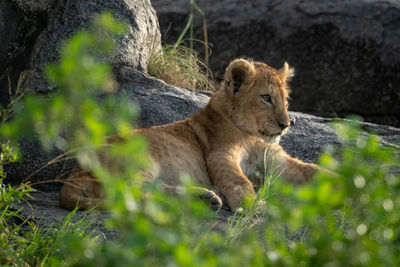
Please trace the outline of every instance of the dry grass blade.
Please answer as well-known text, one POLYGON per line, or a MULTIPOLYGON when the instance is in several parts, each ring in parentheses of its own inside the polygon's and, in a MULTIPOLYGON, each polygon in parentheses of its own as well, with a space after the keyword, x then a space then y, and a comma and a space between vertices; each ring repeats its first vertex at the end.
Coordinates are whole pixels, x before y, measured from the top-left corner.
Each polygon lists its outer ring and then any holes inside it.
POLYGON ((13 114, 13 108, 16 103, 18 103, 25 94, 29 89, 27 86, 27 84, 31 74, 31 71, 23 71, 20 75, 15 89, 14 90, 12 89, 11 80, 9 76, 8 77, 8 86, 9 102, 7 106, 3 107, 0 113, 2 123, 8 120, 13 114))
POLYGON ((212 75, 210 71, 202 61, 198 57, 196 51, 187 47, 181 46, 167 45, 160 51, 152 55, 149 62, 148 72, 149 74, 161 79, 170 84, 183 88, 187 88, 196 91, 215 91, 215 87, 212 79, 212 75))

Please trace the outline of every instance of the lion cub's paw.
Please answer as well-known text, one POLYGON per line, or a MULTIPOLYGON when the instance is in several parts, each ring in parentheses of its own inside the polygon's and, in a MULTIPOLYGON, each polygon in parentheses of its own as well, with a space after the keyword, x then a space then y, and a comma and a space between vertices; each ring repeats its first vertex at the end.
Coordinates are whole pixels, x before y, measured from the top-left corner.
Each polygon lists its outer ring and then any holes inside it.
POLYGON ((208 190, 206 191, 200 195, 200 199, 204 200, 205 201, 209 204, 212 209, 217 211, 221 209, 223 205, 223 203, 220 197, 214 192, 210 190, 208 190))

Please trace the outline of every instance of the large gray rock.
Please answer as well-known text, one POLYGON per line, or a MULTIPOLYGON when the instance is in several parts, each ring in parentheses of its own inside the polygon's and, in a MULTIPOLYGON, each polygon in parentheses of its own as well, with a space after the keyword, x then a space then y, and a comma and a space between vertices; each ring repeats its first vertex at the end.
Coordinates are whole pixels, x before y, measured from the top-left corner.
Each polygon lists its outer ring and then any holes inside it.
MULTIPOLYGON (((128 33, 124 35, 116 40, 116 52, 110 60, 111 64, 129 66, 146 72, 150 55, 161 48, 159 26, 155 12, 149 0, 142 0, 138 1, 128 0, 117 0, 113 1, 101 0, 82 1, 76 0, 72 1, 62 2, 54 11, 49 12, 48 25, 46 29, 39 35, 31 56, 30 69, 35 70, 35 78, 41 79, 43 67, 50 62, 55 61, 58 57, 58 53, 61 43, 78 30, 89 26, 91 19, 97 14, 107 11, 111 11, 118 20, 125 23, 128 27, 128 33)), ((42 91, 51 90, 51 87, 39 86, 35 90, 42 91)), ((39 81, 35 81, 31 84, 40 85, 39 81)))
POLYGON ((10 2, 14 3, 14 5, 20 9, 23 13, 28 15, 29 16, 33 14, 37 14, 42 12, 49 13, 50 9, 50 8, 55 7, 56 4, 57 6, 57 1, 53 0, 39 0, 41 1, 33 0, 10 0, 10 2))
POLYGON ((33 45, 39 32, 45 27, 46 16, 42 16, 38 13, 34 13, 28 14, 11 1, 6 0, 4 1, 0 1, 0 103, 5 106, 9 100, 8 85, 9 87, 9 77, 13 88, 16 86, 20 73, 26 69, 29 62, 29 56, 32 50, 33 45))
MULTIPOLYGON (((212 53, 210 59, 210 66, 217 78, 222 79, 225 66, 235 57, 250 57, 267 63, 279 69, 285 60, 295 67, 296 74, 292 84, 294 89, 292 96, 294 100, 291 104, 293 110, 335 117, 355 113, 361 115, 368 121, 400 126, 400 50, 400 2, 391 0, 351 0, 309 1, 289 0, 285 1, 265 0, 239 1, 235 0, 197 0, 196 2, 206 14, 209 41, 212 45, 212 53)), ((167 0, 151 0, 158 14, 162 34, 165 33, 164 40, 170 43, 176 41, 187 22, 190 0, 176 0, 172 6, 167 0)), ((203 40, 203 26, 199 15, 195 21, 195 38, 203 40)), ((198 51, 204 51, 198 44, 198 51)))
POLYGON ((185 119, 207 105, 209 98, 207 95, 180 88, 167 84, 161 80, 152 77, 128 67, 120 67, 115 69, 115 75, 120 85, 118 93, 126 95, 133 101, 139 105, 140 111, 139 126, 143 128, 170 123, 176 121, 185 119))
MULTIPOLYGON (((117 52, 110 60, 114 65, 126 65, 146 72, 149 58, 152 53, 158 51, 161 47, 159 26, 155 12, 149 0, 117 0, 113 1, 101 0, 95 0, 81 1, 77 0, 67 1, 48 0, 40 1, 31 1, 5 0, 0 3, 0 53, 0 92, 7 92, 7 76, 11 75, 15 85, 21 70, 30 69, 34 71, 29 84, 30 89, 43 92, 54 89, 44 80, 43 67, 50 62, 57 60, 60 47, 63 41, 79 30, 88 26, 93 17, 105 11, 109 11, 119 20, 127 24, 129 32, 116 40, 117 52)), ((0 102, 6 103, 8 99, 6 94, 2 93, 0 102)))

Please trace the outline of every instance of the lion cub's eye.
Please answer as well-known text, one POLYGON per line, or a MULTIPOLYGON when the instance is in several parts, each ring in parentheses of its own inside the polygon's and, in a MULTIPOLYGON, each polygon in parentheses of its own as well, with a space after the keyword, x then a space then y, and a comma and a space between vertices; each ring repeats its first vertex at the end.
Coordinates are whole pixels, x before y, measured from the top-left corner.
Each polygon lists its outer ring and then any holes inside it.
POLYGON ((270 95, 268 94, 264 94, 266 95, 261 95, 263 101, 267 103, 272 103, 272 100, 270 95))

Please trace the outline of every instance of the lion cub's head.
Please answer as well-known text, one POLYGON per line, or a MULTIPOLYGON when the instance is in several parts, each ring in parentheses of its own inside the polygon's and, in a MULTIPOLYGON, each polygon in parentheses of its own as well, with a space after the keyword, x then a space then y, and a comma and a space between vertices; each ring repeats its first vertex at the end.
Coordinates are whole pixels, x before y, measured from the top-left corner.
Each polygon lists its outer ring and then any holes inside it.
POLYGON ((232 116, 238 128, 246 132, 262 137, 268 141, 278 141, 280 136, 286 133, 290 123, 290 119, 288 113, 288 101, 289 91, 287 83, 294 74, 294 70, 285 63, 282 69, 278 70, 274 69, 263 63, 257 62, 253 62, 243 59, 236 59, 227 68, 222 89, 230 101, 232 116))

